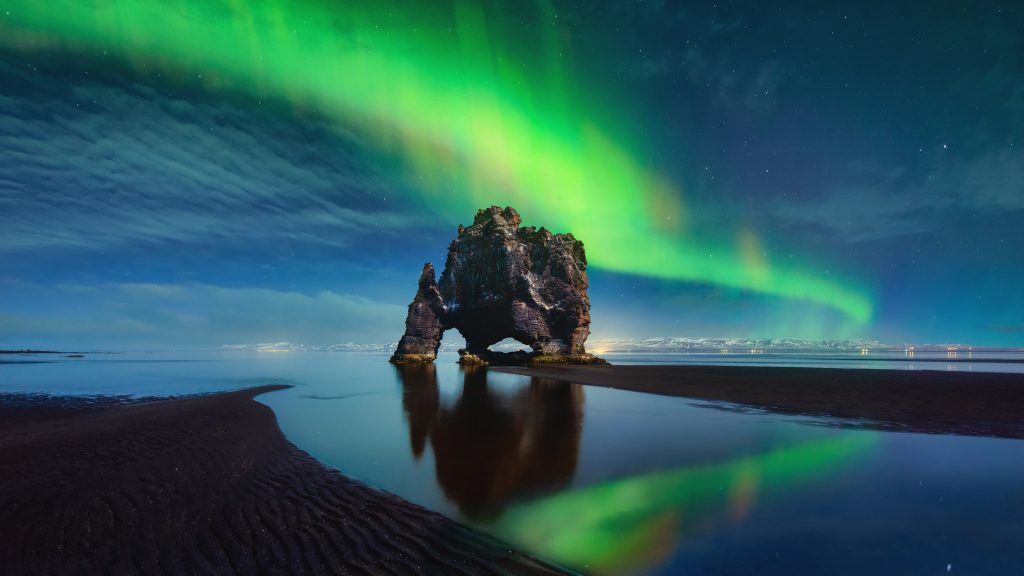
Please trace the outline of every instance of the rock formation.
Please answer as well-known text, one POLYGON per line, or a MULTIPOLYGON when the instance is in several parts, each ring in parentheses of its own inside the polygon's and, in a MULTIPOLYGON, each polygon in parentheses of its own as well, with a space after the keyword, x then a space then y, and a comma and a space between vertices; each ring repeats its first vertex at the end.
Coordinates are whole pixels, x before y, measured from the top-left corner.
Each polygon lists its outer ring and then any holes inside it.
POLYGON ((590 320, 586 260, 583 244, 570 234, 553 234, 544 228, 520 227, 521 218, 513 208, 492 206, 478 211, 470 227, 459 226, 457 238, 450 243, 445 268, 438 283, 431 263, 424 266, 415 298, 409 307, 405 332, 392 359, 396 363, 433 361, 444 331, 455 327, 466 339, 466 357, 475 356, 477 360, 497 357, 487 348, 508 337, 530 346, 536 357, 590 363, 594 358, 586 354, 584 344, 589 332, 590 320))
POLYGON ((409 306, 406 322, 406 330, 398 345, 395 357, 402 355, 406 357, 406 361, 424 360, 429 361, 435 358, 445 328, 443 320, 445 316, 445 307, 439 289, 432 264, 428 263, 424 265, 419 280, 419 287, 413 301, 409 306))

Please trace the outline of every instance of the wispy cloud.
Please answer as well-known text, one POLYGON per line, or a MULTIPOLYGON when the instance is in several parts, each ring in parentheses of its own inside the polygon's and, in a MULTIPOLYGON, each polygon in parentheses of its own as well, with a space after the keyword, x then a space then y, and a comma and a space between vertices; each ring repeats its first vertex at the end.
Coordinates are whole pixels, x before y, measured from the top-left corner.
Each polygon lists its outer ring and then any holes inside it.
POLYGON ((1024 334, 1024 324, 1005 324, 1001 325, 993 325, 987 326, 987 329, 994 332, 1005 334, 1024 334))
POLYGON ((257 288, 234 288, 202 284, 106 283, 92 285, 20 286, 18 292, 23 300, 29 293, 34 301, 46 301, 45 308, 6 298, 0 309, 0 343, 6 346, 57 345, 81 348, 212 347, 234 342, 290 341, 318 345, 350 341, 365 342, 390 342, 402 333, 405 306, 381 302, 358 295, 324 292, 310 294, 257 288))
POLYGON ((242 110, 227 103, 197 103, 162 95, 153 89, 135 85, 117 86, 84 81, 66 87, 67 78, 25 77, 27 73, 0 63, 0 78, 10 86, 32 81, 35 85, 28 95, 0 92, 0 252, 12 252, 50 246, 98 249, 138 243, 243 243, 255 240, 306 242, 345 246, 355 234, 389 232, 427 224, 392 207, 396 194, 362 161, 359 141, 326 126, 242 110), (39 97, 52 91, 55 97, 39 97))
POLYGON ((910 178, 904 170, 887 169, 865 162, 850 163, 847 174, 840 179, 849 183, 803 202, 795 201, 778 204, 773 212, 783 220, 797 226, 822 228, 848 242, 854 243, 928 232, 949 223, 948 212, 954 210, 975 213, 1024 210, 1024 147, 1005 146, 969 158, 941 161, 922 177, 910 178))

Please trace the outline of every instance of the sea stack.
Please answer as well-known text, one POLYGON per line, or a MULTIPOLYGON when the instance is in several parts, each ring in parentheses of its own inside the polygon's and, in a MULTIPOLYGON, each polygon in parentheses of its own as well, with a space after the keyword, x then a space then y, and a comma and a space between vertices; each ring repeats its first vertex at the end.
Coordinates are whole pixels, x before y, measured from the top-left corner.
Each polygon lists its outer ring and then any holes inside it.
POLYGON ((431 362, 435 359, 444 330, 458 329, 466 341, 466 349, 459 352, 463 364, 512 363, 521 364, 555 362, 576 363, 604 363, 585 352, 585 341, 589 334, 590 312, 584 244, 569 234, 553 234, 544 228, 520 227, 521 219, 515 208, 492 206, 478 211, 470 227, 459 226, 457 238, 450 243, 445 268, 438 283, 431 263, 424 264, 416 295, 409 307, 405 332, 391 360, 395 363, 431 362), (529 354, 502 354, 489 351, 487 347, 511 337, 534 350, 529 354))

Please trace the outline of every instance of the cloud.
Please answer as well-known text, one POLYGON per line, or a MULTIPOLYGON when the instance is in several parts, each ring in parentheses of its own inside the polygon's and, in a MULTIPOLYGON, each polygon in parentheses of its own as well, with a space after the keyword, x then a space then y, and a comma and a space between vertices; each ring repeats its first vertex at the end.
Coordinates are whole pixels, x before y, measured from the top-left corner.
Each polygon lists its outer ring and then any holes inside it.
POLYGON ((689 47, 680 55, 643 57, 626 63, 627 70, 634 76, 643 79, 668 78, 679 76, 685 78, 693 88, 706 93, 710 105, 723 108, 740 107, 757 112, 768 112, 776 105, 780 88, 786 78, 786 67, 778 60, 770 59, 752 64, 743 61, 727 51, 718 51, 689 47))
POLYGON ((984 209, 1001 210, 1024 210, 1024 149, 1020 147, 1005 147, 967 162, 954 164, 945 170, 940 170, 931 178, 945 184, 945 196, 952 202, 984 209))
POLYGON ((638 79, 674 83, 675 78, 683 78, 690 86, 689 95, 701 93, 709 105, 732 112, 734 108, 743 108, 755 112, 768 112, 776 106, 780 89, 793 69, 778 58, 774 50, 750 54, 747 47, 736 43, 740 36, 756 45, 758 40, 750 34, 751 25, 757 26, 764 19, 747 14, 724 17, 721 10, 709 10, 681 2, 613 2, 599 9, 584 4, 588 19, 603 11, 606 26, 613 29, 644 30, 645 34, 635 42, 644 48, 634 57, 625 59, 622 64, 626 74, 638 79), (667 37, 674 39, 669 46, 663 46, 652 40, 667 37))
POLYGON ((348 341, 385 343, 395 340, 402 332, 406 307, 359 296, 324 291, 310 294, 257 288, 234 288, 202 284, 117 283, 63 285, 59 286, 25 285, 15 287, 8 283, 3 287, 7 295, 0 309, 0 343, 6 346, 46 345, 79 348, 205 348, 240 342, 291 341, 314 345, 325 345, 348 341), (46 306, 34 306, 32 302, 44 302, 46 306))
POLYGON ((714 97, 710 100, 714 104, 729 106, 739 104, 750 110, 767 111, 774 107, 779 89, 784 79, 784 66, 777 60, 770 59, 741 66, 736 62, 743 62, 736 55, 725 50, 711 52, 691 46, 684 54, 673 73, 683 72, 691 85, 704 88, 714 97))
POLYGON ((393 208, 396 192, 367 167, 359 140, 332 127, 261 111, 245 110, 228 102, 202 103, 164 95, 153 88, 128 84, 116 86, 97 81, 73 81, 39 72, 37 77, 0 63, 0 84, 6 84, 11 92, 0 96, 0 251, 11 253, 43 247, 74 247, 97 250, 150 243, 200 244, 215 241, 220 245, 283 241, 345 246, 355 236, 370 231, 384 234, 429 224, 393 208))
MULTIPOLYGON (((965 213, 983 215, 1024 211, 1024 143, 1019 139, 1024 126, 1024 77, 1020 73, 1021 35, 995 18, 985 27, 970 32, 979 36, 968 41, 985 43, 989 57, 949 77, 942 90, 930 95, 933 100, 913 104, 934 111, 941 122, 918 124, 919 135, 892 134, 892 143, 913 151, 911 156, 887 159, 880 154, 868 161, 854 160, 834 177, 835 185, 802 203, 790 202, 778 205, 775 213, 794 226, 809 225, 822 227, 851 243, 952 229, 965 213), (903 168, 882 169, 882 163, 903 168), (916 137, 929 144, 915 142, 916 137)), ((897 95, 884 94, 891 107, 897 95)), ((913 57, 918 47, 907 51, 905 58, 913 57)), ((878 141, 876 148, 887 149, 887 142, 878 141)))
POLYGON ((990 325, 986 327, 989 331, 1006 334, 1024 334, 1024 324, 1004 324, 1002 325, 990 325))
POLYGON ((778 204, 773 212, 790 226, 821 228, 849 243, 855 243, 929 232, 949 224, 949 211, 981 213, 1024 210, 1024 148, 1007 146, 992 149, 968 158, 944 160, 921 177, 912 178, 902 169, 883 169, 880 165, 864 162, 850 163, 845 174, 837 180, 848 182, 803 202, 793 201, 778 204))

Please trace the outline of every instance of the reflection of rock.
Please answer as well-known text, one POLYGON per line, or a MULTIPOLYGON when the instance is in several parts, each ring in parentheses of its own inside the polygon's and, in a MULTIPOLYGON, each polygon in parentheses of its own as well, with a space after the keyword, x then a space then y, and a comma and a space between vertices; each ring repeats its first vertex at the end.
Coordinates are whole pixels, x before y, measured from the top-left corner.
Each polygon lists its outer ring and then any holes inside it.
POLYGON ((435 367, 431 364, 414 364, 401 367, 403 387, 403 406, 409 426, 411 448, 415 459, 419 459, 424 451, 426 440, 434 423, 439 407, 439 390, 437 385, 435 367))
POLYGON ((558 489, 570 482, 576 468, 582 423, 583 392, 581 386, 537 378, 513 396, 496 393, 488 389, 486 370, 465 370, 462 394, 452 406, 440 405, 436 376, 432 365, 397 367, 404 391, 403 404, 410 427, 412 451, 417 457, 422 453, 426 437, 430 437, 438 481, 446 495, 456 503, 463 514, 476 520, 496 517, 506 505, 514 499, 558 489))
POLYGON ((583 244, 570 234, 553 234, 543 228, 519 227, 521 220, 515 209, 492 207, 478 211, 472 225, 467 228, 459 227, 458 237, 451 243, 440 282, 435 282, 434 269, 430 264, 425 265, 419 281, 419 289, 409 308, 405 332, 392 359, 396 363, 431 361, 435 357, 443 331, 454 327, 466 338, 468 352, 484 355, 488 347, 506 338, 513 338, 529 346, 538 354, 582 361, 587 358, 584 346, 590 326, 587 267, 583 244))

